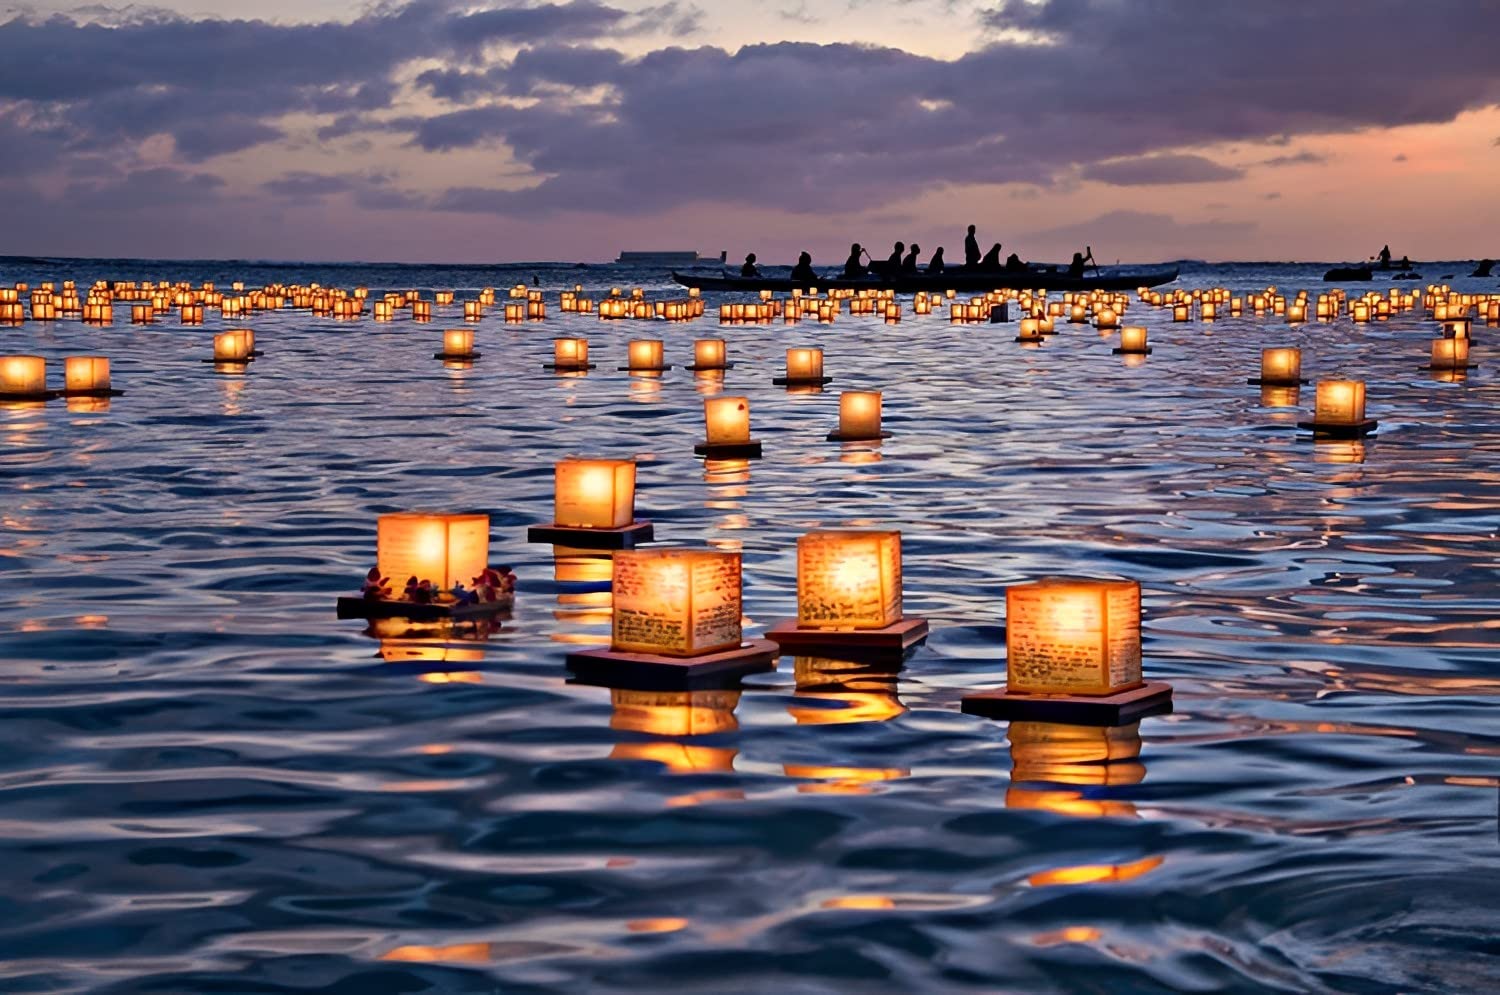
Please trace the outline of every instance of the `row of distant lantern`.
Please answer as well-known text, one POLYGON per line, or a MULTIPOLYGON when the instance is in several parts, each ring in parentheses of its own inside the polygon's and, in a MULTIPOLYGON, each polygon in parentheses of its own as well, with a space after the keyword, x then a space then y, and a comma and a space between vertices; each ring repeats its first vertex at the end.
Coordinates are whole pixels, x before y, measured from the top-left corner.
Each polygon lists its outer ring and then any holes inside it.
MULTIPOLYGON (((634 540, 651 535, 635 517, 635 461, 568 458, 554 465, 554 521, 531 530, 529 538, 575 549, 610 549, 611 631, 609 648, 570 653, 567 665, 582 677, 650 681, 661 687, 694 686, 704 676, 721 682, 767 668, 780 652, 801 651, 860 659, 898 659, 927 636, 927 621, 903 614, 901 532, 884 530, 819 530, 802 535, 797 542, 796 617, 771 626, 762 640, 743 638, 741 553, 699 548, 640 548, 634 540)), ((1135 581, 1054 578, 1007 588, 1007 688, 967 696, 964 709, 997 717, 1087 715, 1091 720, 1117 724, 1170 706, 1170 686, 1143 680, 1140 638, 1140 587, 1135 581)), ((340 599, 341 617, 471 618, 496 609, 466 597, 467 587, 487 572, 489 559, 488 515, 407 512, 378 517, 375 577, 390 585, 375 596, 340 599), (404 602, 390 593, 401 586, 431 592, 420 604, 404 602)))

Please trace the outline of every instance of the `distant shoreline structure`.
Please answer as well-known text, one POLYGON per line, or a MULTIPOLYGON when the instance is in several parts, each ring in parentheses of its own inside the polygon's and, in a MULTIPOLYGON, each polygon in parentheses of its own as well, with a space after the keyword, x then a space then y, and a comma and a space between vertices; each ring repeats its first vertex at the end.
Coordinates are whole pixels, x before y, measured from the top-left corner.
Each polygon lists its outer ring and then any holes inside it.
POLYGON ((618 264, 677 267, 694 265, 701 262, 722 262, 722 259, 706 258, 693 251, 621 250, 614 262, 618 264))

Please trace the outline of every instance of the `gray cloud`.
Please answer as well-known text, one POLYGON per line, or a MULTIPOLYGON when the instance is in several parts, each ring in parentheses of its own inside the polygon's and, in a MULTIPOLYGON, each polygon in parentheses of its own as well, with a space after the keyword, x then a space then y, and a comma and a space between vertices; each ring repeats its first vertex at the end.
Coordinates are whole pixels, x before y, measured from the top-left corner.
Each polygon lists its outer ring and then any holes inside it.
POLYGON ((1082 170, 1081 178, 1114 185, 1166 185, 1190 183, 1219 182, 1241 178, 1245 174, 1242 169, 1225 166, 1199 155, 1185 154, 1160 154, 1108 161, 1089 165, 1082 170))
POLYGON ((1309 150, 1302 150, 1293 154, 1275 156, 1261 161, 1259 165, 1276 168, 1290 166, 1316 164, 1323 164, 1328 161, 1326 156, 1309 150))

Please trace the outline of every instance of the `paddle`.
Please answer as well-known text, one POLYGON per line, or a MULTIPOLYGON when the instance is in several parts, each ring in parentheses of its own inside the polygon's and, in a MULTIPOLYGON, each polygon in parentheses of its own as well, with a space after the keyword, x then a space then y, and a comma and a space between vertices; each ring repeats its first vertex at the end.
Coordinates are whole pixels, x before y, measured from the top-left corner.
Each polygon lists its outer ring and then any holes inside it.
POLYGON ((1102 272, 1094 258, 1091 246, 1086 246, 1086 261, 1092 263, 1096 274, 1102 276, 1102 272))

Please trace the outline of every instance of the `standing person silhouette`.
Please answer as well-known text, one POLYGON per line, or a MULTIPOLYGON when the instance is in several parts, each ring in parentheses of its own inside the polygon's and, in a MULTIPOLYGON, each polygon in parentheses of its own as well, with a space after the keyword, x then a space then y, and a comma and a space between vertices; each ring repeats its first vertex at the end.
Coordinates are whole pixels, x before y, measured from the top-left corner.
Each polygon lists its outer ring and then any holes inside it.
POLYGON ((977 268, 981 263, 981 254, 976 235, 976 227, 973 223, 968 226, 964 246, 965 260, 964 264, 965 268, 972 269, 977 268))
POLYGON ((1385 269, 1389 268, 1391 260, 1391 253, 1388 244, 1383 246, 1382 250, 1379 252, 1378 257, 1381 269, 1385 269))

